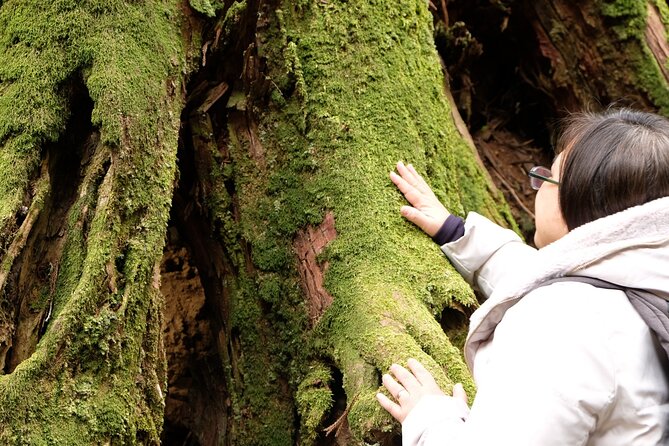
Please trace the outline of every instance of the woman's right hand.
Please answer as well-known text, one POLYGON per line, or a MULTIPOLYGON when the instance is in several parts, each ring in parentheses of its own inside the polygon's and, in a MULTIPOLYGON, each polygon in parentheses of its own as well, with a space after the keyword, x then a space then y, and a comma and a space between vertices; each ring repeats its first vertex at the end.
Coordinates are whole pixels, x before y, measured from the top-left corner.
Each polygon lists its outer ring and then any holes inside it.
POLYGON ((398 174, 394 172, 390 172, 390 178, 393 182, 403 194, 411 206, 402 206, 400 210, 401 215, 416 225, 432 237, 437 233, 447 218, 450 214, 437 198, 429 186, 417 172, 411 164, 405 166, 402 162, 397 162, 397 169, 398 174))

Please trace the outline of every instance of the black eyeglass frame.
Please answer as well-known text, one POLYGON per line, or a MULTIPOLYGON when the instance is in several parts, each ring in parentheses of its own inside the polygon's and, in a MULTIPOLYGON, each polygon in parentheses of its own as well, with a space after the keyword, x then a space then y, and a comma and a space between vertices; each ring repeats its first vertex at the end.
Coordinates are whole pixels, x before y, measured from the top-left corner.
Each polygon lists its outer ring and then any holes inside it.
MULTIPOLYGON (((550 172, 550 169, 543 166, 534 166, 528 173, 528 177, 538 179, 542 181, 548 182, 559 186, 560 182, 550 177, 537 173, 537 170, 541 169, 550 172)), ((530 185, 534 190, 538 190, 540 186, 536 187, 531 182, 530 185)))

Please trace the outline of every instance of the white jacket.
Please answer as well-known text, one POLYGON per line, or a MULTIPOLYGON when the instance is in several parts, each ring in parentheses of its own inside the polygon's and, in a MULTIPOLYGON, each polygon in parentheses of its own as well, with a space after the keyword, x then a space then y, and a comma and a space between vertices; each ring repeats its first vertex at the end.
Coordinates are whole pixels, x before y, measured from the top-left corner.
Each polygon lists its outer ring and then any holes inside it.
POLYGON ((501 228, 478 214, 470 213, 465 224, 465 235, 457 241, 444 245, 442 249, 461 274, 488 298, 471 317, 465 355, 479 389, 468 417, 462 404, 450 397, 430 396, 421 400, 403 423, 403 445, 536 445, 541 446, 564 445, 616 446, 669 444, 666 432, 669 416, 669 370, 664 353, 622 291, 601 289, 579 282, 562 282, 538 288, 539 284, 551 278, 567 275, 582 275, 595 277, 628 287, 643 288, 669 300, 669 200, 669 196, 583 225, 545 248, 536 250, 526 245, 511 231, 501 228))

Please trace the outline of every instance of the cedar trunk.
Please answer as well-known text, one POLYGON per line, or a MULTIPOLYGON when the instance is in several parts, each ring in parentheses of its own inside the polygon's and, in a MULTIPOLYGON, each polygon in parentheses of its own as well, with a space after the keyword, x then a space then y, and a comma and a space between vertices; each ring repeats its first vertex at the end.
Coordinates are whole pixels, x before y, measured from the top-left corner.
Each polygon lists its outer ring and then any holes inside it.
MULTIPOLYGON (((472 209, 515 229, 514 218, 478 158, 467 124, 480 148, 504 133, 518 140, 530 133, 541 151, 541 138, 522 116, 535 109, 546 122, 588 104, 623 98, 639 107, 669 113, 667 82, 667 4, 659 1, 538 1, 454 3, 417 0, 177 1, 84 1, 0 0, 0 344, 0 441, 4 444, 155 444, 226 445, 397 444, 399 429, 375 402, 381 376, 391 364, 413 356, 424 362, 447 391, 459 380, 473 396, 475 389, 460 354, 468 316, 478 305, 474 294, 426 236, 398 216, 402 199, 387 177, 397 159, 411 162, 426 175, 449 210, 462 216, 472 209), (515 42, 518 56, 501 60, 505 50, 487 51, 494 43, 515 42), (499 79, 485 79, 488 72, 499 64, 499 79), (498 97, 509 81, 509 95, 498 97), (498 109, 510 116, 500 123, 498 109)), ((493 178, 505 178, 499 165, 493 178)))

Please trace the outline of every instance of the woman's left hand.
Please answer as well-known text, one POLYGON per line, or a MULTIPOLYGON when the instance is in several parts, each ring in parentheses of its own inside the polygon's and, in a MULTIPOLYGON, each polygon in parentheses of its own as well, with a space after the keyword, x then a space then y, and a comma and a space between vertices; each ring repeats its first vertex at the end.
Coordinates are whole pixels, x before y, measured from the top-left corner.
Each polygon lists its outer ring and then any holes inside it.
POLYGON ((396 167, 399 175, 394 172, 390 172, 390 178, 402 193, 411 206, 402 206, 400 210, 402 216, 416 225, 432 237, 438 232, 449 215, 448 211, 438 199, 430 187, 427 183, 411 164, 405 166, 402 162, 398 162, 396 167))
MULTIPOLYGON (((381 393, 377 393, 377 399, 383 408, 387 410, 395 419, 402 423, 409 413, 425 395, 444 395, 431 374, 420 362, 412 358, 408 360, 408 364, 410 371, 399 365, 395 364, 391 365, 390 370, 393 375, 397 378, 397 382, 390 374, 384 374, 382 380, 384 386, 397 402, 393 401, 381 393)), ((463 400, 466 404, 467 397, 462 385, 458 383, 453 387, 453 397, 463 400)))

